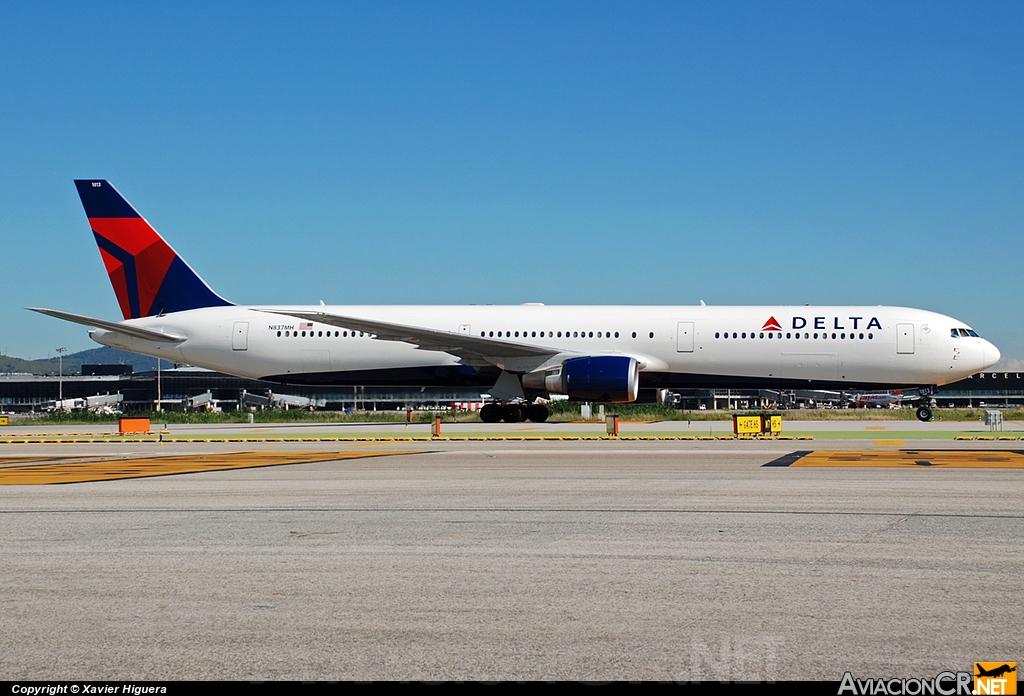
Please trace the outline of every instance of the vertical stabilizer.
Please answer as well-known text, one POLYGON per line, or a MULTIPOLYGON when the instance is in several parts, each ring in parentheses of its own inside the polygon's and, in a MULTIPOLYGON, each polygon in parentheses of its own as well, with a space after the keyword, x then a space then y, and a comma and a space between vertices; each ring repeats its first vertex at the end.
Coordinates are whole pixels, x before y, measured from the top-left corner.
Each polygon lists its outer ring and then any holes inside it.
POLYGON ((124 318, 130 319, 214 306, 227 306, 232 304, 215 293, 165 241, 155 230, 123 197, 107 180, 76 180, 75 183, 124 318))

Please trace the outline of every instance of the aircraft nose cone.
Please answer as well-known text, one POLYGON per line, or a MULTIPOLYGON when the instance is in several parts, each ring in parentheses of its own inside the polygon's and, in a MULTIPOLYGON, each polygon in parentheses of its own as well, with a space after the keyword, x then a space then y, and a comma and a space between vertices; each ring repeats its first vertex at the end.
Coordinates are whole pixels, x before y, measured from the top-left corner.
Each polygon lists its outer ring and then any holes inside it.
POLYGON ((983 357, 985 363, 985 367, 989 367, 999 362, 1001 358, 1001 354, 997 347, 996 347, 991 343, 985 340, 984 344, 983 357))

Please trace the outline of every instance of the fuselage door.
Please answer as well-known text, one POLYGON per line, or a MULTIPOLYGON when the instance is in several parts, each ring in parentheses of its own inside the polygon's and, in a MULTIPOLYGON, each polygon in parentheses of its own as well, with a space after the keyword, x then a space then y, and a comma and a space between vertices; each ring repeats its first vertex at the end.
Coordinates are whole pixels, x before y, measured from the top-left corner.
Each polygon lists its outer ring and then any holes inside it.
POLYGON ((243 351, 247 350, 247 339, 249 324, 249 322, 243 321, 238 321, 234 323, 232 335, 232 349, 236 351, 243 351))
POLYGON ((897 354, 913 354, 915 351, 914 325, 909 323, 897 324, 897 339, 896 350, 897 354))
POLYGON ((694 322, 690 321, 678 322, 677 327, 677 352, 694 352, 694 322))

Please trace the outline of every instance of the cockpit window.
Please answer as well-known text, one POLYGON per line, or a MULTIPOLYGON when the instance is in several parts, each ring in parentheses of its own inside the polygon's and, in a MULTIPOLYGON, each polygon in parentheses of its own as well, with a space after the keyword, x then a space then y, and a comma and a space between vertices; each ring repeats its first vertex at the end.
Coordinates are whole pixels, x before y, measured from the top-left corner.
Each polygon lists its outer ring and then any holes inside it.
POLYGON ((951 329, 951 337, 956 338, 960 337, 959 336, 958 331, 956 328, 952 328, 954 329, 951 329))
POLYGON ((981 337, 974 330, 968 329, 967 328, 967 333, 972 337, 981 337))

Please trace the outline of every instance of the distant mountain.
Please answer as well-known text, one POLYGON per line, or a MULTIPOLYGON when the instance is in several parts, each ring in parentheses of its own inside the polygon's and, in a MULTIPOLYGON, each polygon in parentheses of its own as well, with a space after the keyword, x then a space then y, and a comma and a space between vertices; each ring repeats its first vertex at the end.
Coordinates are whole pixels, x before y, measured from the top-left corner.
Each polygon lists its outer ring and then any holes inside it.
MULTIPOLYGON (((134 372, 157 370, 157 359, 107 347, 101 347, 63 356, 63 373, 67 375, 80 374, 82 364, 121 364, 132 365, 134 372)), ((28 360, 7 356, 0 356, 0 373, 18 372, 45 375, 58 373, 59 361, 57 357, 38 360, 28 360)), ((163 360, 163 367, 169 367, 170 363, 163 360)))

